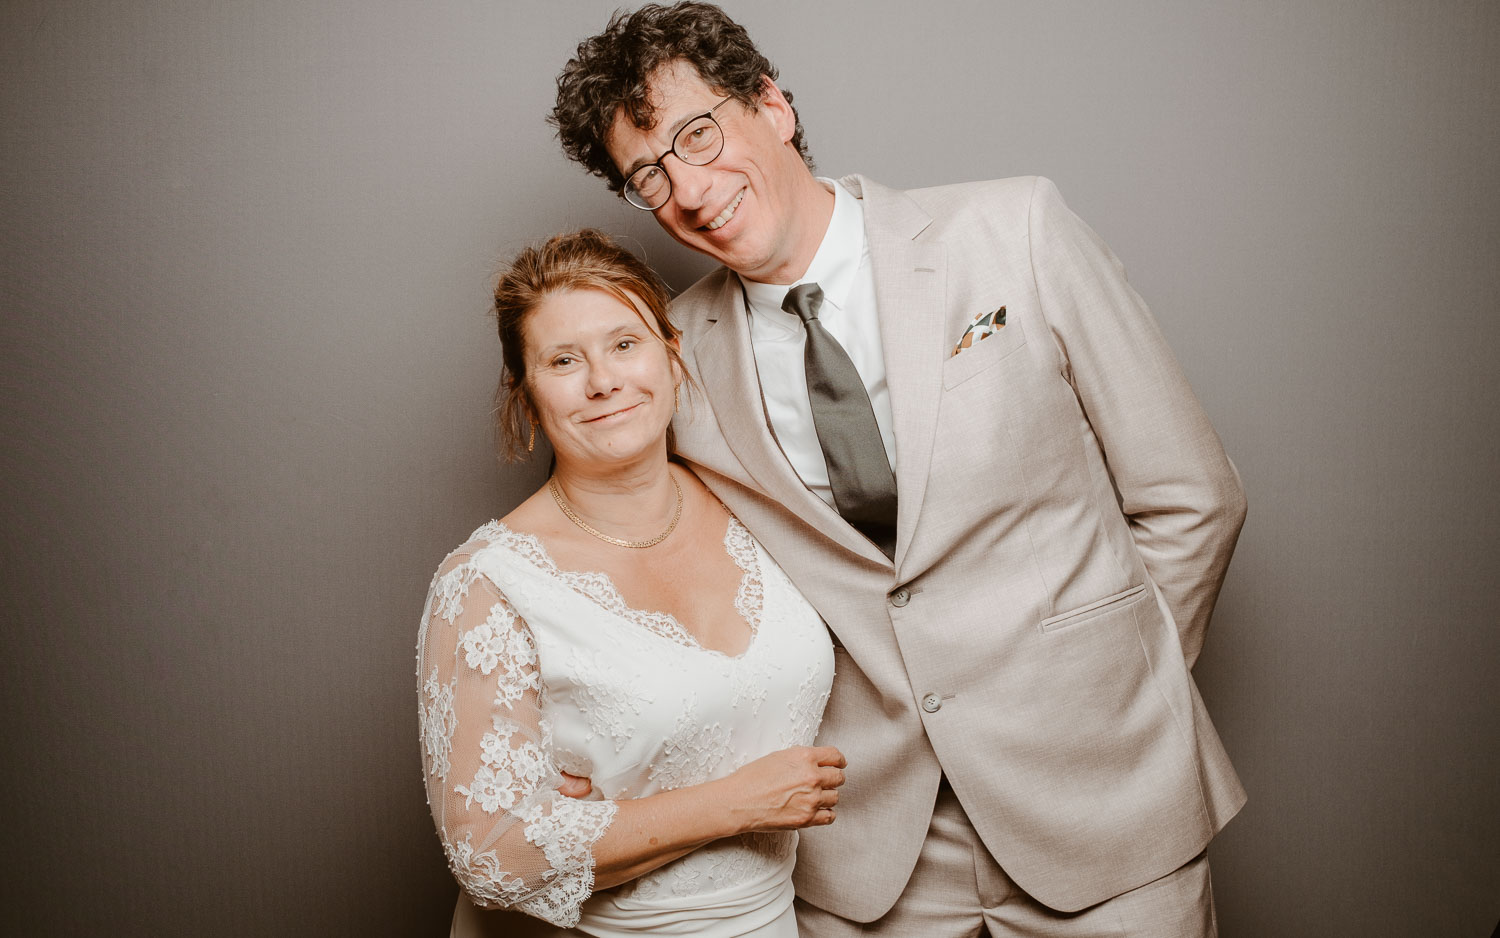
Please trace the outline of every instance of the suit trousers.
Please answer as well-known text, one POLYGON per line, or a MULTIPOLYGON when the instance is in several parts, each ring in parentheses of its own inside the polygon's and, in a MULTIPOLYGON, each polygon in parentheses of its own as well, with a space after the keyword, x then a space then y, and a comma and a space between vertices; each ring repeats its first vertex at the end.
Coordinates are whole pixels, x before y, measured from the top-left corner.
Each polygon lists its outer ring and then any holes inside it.
MULTIPOLYGON (((796 906, 801 938, 840 938, 857 935, 936 938, 1126 938, 1217 938, 1208 859, 1202 853, 1171 874, 1078 912, 1061 913, 1040 904, 1017 886, 991 857, 947 783, 941 786, 928 832, 914 872, 896 905, 886 915, 872 923, 851 922, 798 899, 796 906)), ((847 875, 858 876, 857 861, 851 863, 847 875)))

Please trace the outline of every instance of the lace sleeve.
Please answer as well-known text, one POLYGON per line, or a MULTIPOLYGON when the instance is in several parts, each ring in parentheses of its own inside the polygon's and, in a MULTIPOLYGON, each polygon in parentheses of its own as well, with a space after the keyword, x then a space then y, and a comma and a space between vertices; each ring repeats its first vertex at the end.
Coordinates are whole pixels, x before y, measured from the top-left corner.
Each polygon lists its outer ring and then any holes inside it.
POLYGON ((552 757, 550 728, 541 709, 541 682, 536 648, 529 628, 493 583, 471 563, 470 552, 484 545, 476 539, 447 558, 433 580, 420 627, 417 653, 420 730, 428 801, 452 872, 474 903, 485 908, 514 908, 565 928, 577 924, 581 904, 592 893, 594 874, 593 846, 615 816, 613 801, 574 801, 555 792, 561 780, 552 757))

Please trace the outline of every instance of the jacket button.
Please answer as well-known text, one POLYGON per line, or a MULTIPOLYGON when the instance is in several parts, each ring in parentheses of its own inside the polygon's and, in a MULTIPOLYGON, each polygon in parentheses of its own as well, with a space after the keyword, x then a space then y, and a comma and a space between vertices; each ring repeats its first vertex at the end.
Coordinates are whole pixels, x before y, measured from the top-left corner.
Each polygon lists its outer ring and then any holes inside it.
POLYGON ((897 590, 890 595, 890 601, 892 605, 899 608, 907 605, 910 599, 910 592, 904 587, 897 590))
POLYGON ((942 705, 941 697, 934 693, 929 693, 922 698, 921 705, 924 710, 929 713, 934 713, 940 710, 942 705))

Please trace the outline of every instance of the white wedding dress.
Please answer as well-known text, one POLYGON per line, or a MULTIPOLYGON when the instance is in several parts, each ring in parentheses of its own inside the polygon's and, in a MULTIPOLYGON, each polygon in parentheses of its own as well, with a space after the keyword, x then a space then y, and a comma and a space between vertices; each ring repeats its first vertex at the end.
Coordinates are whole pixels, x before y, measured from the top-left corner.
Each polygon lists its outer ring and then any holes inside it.
POLYGON ((791 877, 797 833, 756 833, 718 840, 621 887, 593 892, 593 845, 612 823, 617 801, 716 779, 769 752, 813 742, 834 673, 831 643, 818 615, 737 519, 729 518, 723 547, 743 571, 735 606, 751 627, 751 643, 739 657, 704 649, 671 615, 630 609, 605 574, 561 571, 536 538, 491 521, 444 561, 433 580, 420 627, 417 655, 421 735, 428 799, 450 867, 471 901, 484 908, 513 908, 580 934, 603 936, 662 934, 795 938, 791 877), (581 802, 558 795, 559 770, 591 778, 595 794, 581 802))

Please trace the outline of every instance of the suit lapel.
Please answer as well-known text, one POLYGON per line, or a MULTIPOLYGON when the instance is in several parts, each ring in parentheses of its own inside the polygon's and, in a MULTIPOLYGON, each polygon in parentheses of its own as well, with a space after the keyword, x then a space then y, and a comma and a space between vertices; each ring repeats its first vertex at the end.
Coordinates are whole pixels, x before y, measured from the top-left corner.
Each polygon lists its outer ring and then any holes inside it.
POLYGON ((743 467, 765 493, 845 548, 882 563, 890 562, 869 540, 846 523, 831 507, 808 488, 797 475, 768 427, 749 332, 748 321, 738 279, 731 274, 724 278, 724 284, 708 313, 711 323, 692 351, 698 374, 728 446, 743 467))
POLYGON ((876 290, 877 309, 896 437, 898 509, 896 568, 899 574, 921 510, 931 464, 940 398, 945 347, 946 251, 941 243, 919 243, 915 239, 932 221, 907 195, 855 175, 840 181, 862 199, 876 290))

